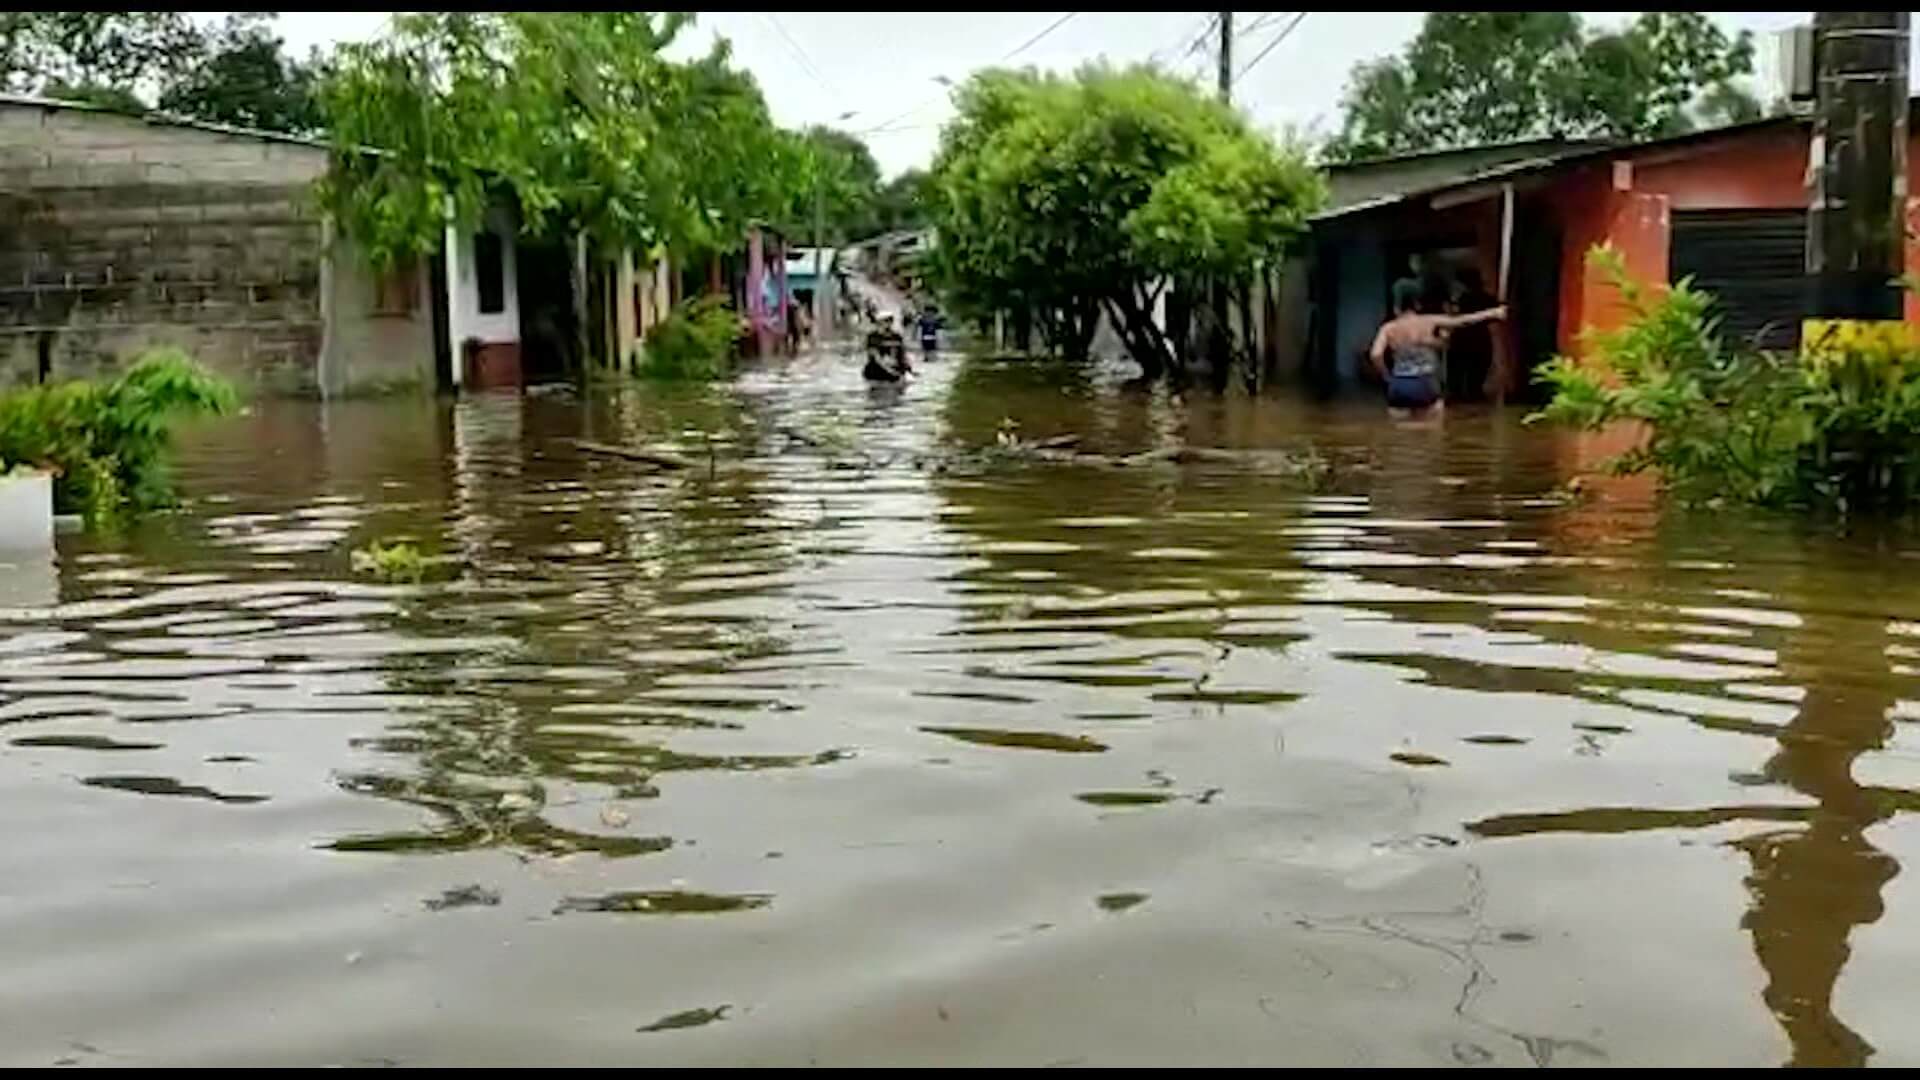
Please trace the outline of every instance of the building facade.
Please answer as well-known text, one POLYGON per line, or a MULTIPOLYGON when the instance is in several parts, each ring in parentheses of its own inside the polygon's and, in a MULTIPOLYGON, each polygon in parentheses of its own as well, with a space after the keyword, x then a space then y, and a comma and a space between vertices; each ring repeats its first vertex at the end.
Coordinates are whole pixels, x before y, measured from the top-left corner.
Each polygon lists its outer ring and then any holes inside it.
POLYGON ((561 256, 557 286, 551 259, 527 266, 511 207, 497 205, 472 233, 450 227, 437 256, 387 274, 374 274, 349 239, 333 230, 318 206, 314 185, 330 169, 330 148, 322 142, 153 115, 133 116, 73 103, 0 95, 0 386, 95 375, 158 345, 178 345, 250 393, 335 395, 400 389, 517 386, 523 381, 523 275, 540 278, 539 302, 571 313, 569 261, 561 256))
MULTIPOLYGON (((1334 206, 1315 219, 1307 267, 1311 294, 1285 313, 1293 367, 1312 381, 1336 387, 1361 381, 1364 353, 1387 310, 1393 280, 1423 273, 1453 278, 1470 268, 1509 306, 1510 318, 1495 334, 1509 393, 1524 393, 1537 366, 1557 354, 1578 355, 1585 332, 1618 326, 1625 314, 1617 288, 1588 255, 1597 245, 1611 246, 1635 281, 1658 285, 1689 279, 1716 297, 1723 330, 1732 338, 1770 348, 1793 347, 1807 306, 1806 237, 1811 188, 1811 124, 1805 118, 1785 116, 1645 143, 1609 146, 1545 142, 1426 155, 1334 169, 1334 206)), ((1910 226, 1906 267, 1920 271, 1920 247, 1910 226)), ((1920 323, 1920 305, 1909 295, 1905 317, 1920 323)), ((1920 168, 1920 149, 1909 143, 1909 170, 1920 168)))

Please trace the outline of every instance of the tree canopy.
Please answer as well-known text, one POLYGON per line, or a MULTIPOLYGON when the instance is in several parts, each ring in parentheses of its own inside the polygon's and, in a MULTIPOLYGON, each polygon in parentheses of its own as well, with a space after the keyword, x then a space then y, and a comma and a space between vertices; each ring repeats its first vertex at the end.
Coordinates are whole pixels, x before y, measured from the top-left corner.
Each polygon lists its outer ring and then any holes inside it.
POLYGON ((794 138, 774 127, 753 79, 731 67, 725 44, 693 62, 672 61, 662 54, 693 19, 689 13, 595 12, 434 12, 397 15, 385 38, 342 47, 321 87, 322 114, 337 149, 337 167, 324 187, 323 200, 377 266, 433 251, 451 207, 455 220, 471 225, 497 194, 518 206, 522 230, 533 235, 581 234, 603 250, 710 249, 757 220, 791 216, 807 160, 794 138))
POLYGON ((127 112, 144 112, 153 104, 166 111, 205 120, 302 134, 316 129, 318 116, 313 98, 314 62, 302 63, 284 55, 282 42, 271 30, 274 12, 234 12, 219 26, 202 26, 181 12, 90 12, 23 11, 0 13, 0 89, 88 103, 127 112))
MULTIPOLYGON (((855 135, 825 126, 813 126, 801 134, 802 148, 807 156, 809 193, 816 182, 821 185, 820 199, 828 243, 843 243, 878 232, 876 212, 880 189, 880 170, 868 147, 855 135)), ((812 210, 806 209, 803 219, 792 224, 800 227, 800 235, 811 235, 812 210)))
POLYGON ((1326 148, 1330 158, 1351 160, 1544 136, 1641 139, 1683 132, 1702 119, 1740 119, 1758 115, 1758 106, 1733 80, 1752 71, 1753 45, 1748 32, 1729 37, 1701 12, 1645 12, 1619 30, 1592 30, 1571 12, 1430 12, 1418 37, 1400 54, 1356 65, 1345 95, 1343 129, 1326 148))
POLYGON ((103 98, 109 90, 142 101, 142 94, 178 75, 197 55, 202 43, 198 26, 181 12, 26 11, 0 12, 0 89, 32 93, 66 90, 88 92, 103 98))
POLYGON ((922 228, 928 223, 929 203, 932 196, 931 178, 927 170, 915 168, 904 171, 882 185, 876 195, 874 218, 875 232, 879 233, 922 228))
POLYGON ((1052 348, 1083 354, 1100 312, 1108 313, 1147 374, 1159 374, 1182 347, 1161 329, 1151 313, 1169 281, 1243 287, 1258 265, 1285 252, 1323 196, 1322 182, 1297 148, 1283 147, 1250 128, 1241 116, 1191 84, 1149 67, 1091 67, 1071 77, 995 69, 976 75, 956 92, 957 116, 944 131, 932 175, 931 216, 941 238, 934 254, 935 271, 956 307, 975 315, 1002 313, 1035 323, 1052 348))
POLYGON ((236 12, 204 34, 197 59, 169 81, 158 96, 157 106, 165 111, 238 126, 300 134, 312 133, 321 126, 315 91, 319 59, 301 62, 285 54, 283 40, 272 31, 273 12, 236 12))

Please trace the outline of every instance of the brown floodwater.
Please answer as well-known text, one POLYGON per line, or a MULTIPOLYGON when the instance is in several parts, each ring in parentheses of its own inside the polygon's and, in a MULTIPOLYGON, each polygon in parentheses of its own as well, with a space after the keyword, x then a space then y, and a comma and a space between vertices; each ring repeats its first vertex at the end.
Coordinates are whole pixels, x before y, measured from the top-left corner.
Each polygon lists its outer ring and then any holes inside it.
POLYGON ((947 359, 903 392, 869 391, 844 356, 757 367, 726 387, 318 405, 272 403, 189 435, 176 471, 185 506, 115 536, 63 535, 56 569, 15 567, 0 585, 0 1064, 182 1064, 1917 1064, 1920 826, 1920 542, 1911 533, 1661 507, 1643 484, 1605 481, 1567 490, 1596 448, 1489 410, 1408 428, 1367 407, 1129 393, 1095 373, 947 359), (1071 432, 1110 454, 1180 444, 1313 453, 1322 466, 1306 479, 1274 458, 1121 467, 982 456, 1004 432, 1029 440, 1071 432), (436 557, 421 585, 356 577, 352 549, 399 536, 436 557), (571 439, 676 445, 700 465, 670 475, 582 451, 571 439))

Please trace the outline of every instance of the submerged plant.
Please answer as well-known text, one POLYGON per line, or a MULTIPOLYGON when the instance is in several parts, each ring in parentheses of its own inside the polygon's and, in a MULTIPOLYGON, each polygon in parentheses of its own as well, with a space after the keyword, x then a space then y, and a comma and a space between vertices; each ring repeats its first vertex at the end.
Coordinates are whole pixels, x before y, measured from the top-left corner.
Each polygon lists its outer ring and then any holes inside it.
POLYGON ((1616 473, 1656 472, 1668 488, 1686 499, 1829 508, 1842 512, 1871 506, 1907 508, 1920 501, 1920 348, 1902 333, 1860 334, 1845 332, 1845 323, 1809 339, 1798 354, 1736 349, 1724 340, 1708 294, 1683 281, 1669 288, 1648 289, 1629 278, 1617 252, 1599 247, 1589 257, 1617 286, 1630 314, 1621 328, 1589 336, 1587 362, 1557 357, 1539 376, 1555 393, 1549 404, 1532 418, 1593 430, 1626 421, 1645 429, 1641 443, 1609 464, 1616 473))
POLYGON ((55 475, 55 505, 60 512, 81 512, 95 522, 128 510, 141 511, 171 504, 173 495, 165 470, 175 425, 186 416, 230 413, 238 402, 232 385, 198 365, 185 351, 169 347, 151 350, 112 380, 77 380, 16 390, 0 396, 0 459, 46 469, 55 475))
POLYGON ((425 576, 428 560, 414 544, 403 540, 389 542, 375 540, 363 548, 355 549, 351 554, 352 570, 391 583, 419 583, 425 576))
POLYGON ((636 370, 640 377, 665 380, 709 381, 723 378, 729 373, 739 328, 735 313, 717 298, 703 297, 680 304, 646 333, 642 358, 636 370))

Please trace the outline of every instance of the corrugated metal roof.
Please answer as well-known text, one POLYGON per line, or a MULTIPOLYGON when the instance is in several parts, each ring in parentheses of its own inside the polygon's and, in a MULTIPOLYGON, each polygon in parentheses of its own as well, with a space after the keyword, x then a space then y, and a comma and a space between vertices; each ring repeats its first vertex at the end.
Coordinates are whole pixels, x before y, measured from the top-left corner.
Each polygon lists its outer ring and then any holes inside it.
POLYGON ((1489 170, 1520 161, 1538 161, 1592 148, 1596 145, 1593 141, 1546 138, 1427 151, 1328 166, 1329 210, 1342 210, 1389 200, 1409 192, 1475 177, 1489 170))
POLYGON ((1672 149, 1717 139, 1739 136, 1778 126, 1803 126, 1810 123, 1808 117, 1788 114, 1636 143, 1598 143, 1570 144, 1566 152, 1541 155, 1506 162, 1474 172, 1344 205, 1333 206, 1309 219, 1318 224, 1411 200, 1430 198, 1491 181, 1508 180, 1566 165, 1586 162, 1615 155, 1634 155, 1672 149))

